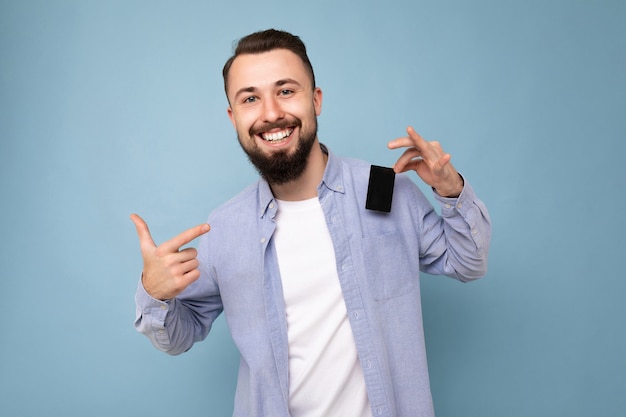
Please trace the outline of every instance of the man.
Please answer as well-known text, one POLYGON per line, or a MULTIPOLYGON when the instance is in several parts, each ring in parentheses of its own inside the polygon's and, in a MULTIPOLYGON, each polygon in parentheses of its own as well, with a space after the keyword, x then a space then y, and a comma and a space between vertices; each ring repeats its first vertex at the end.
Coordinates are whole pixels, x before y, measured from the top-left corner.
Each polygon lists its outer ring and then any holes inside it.
POLYGON ((263 178, 212 213, 207 224, 197 226, 158 246, 153 242, 146 224, 137 214, 131 217, 136 226, 144 261, 142 280, 137 291, 137 329, 148 336, 157 349, 178 355, 206 337, 214 320, 223 311, 241 357, 234 411, 234 416, 337 416, 346 417, 383 416, 433 416, 423 335, 418 272, 448 275, 467 282, 485 274, 491 230, 487 211, 468 184, 457 172, 438 143, 425 141, 409 126, 406 136, 389 142, 389 149, 407 148, 393 167, 396 173, 414 170, 433 190, 441 206, 441 217, 406 175, 396 175, 391 212, 365 209, 371 165, 361 161, 339 158, 318 142, 316 118, 321 114, 322 92, 316 85, 313 70, 301 39, 283 31, 270 30, 254 33, 240 40, 233 56, 227 61, 223 72, 229 115, 242 147, 263 178), (198 250, 179 248, 202 234, 198 250))

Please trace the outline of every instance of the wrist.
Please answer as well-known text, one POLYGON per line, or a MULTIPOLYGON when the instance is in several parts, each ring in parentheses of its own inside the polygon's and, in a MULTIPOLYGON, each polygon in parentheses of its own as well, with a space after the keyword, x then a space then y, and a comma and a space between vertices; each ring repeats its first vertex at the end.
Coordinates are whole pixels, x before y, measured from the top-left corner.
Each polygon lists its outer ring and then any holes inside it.
POLYGON ((464 186, 464 180, 462 176, 457 173, 457 178, 454 184, 447 185, 446 187, 433 188, 436 193, 440 196, 446 198, 458 198, 463 190, 464 186))

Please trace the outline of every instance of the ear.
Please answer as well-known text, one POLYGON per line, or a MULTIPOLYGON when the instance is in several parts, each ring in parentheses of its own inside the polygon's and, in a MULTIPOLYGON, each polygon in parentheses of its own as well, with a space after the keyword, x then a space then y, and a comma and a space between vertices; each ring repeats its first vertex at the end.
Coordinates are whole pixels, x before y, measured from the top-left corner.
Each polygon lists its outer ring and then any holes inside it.
POLYGON ((313 95, 313 100, 316 116, 318 116, 321 114, 322 106, 322 95, 323 97, 322 90, 318 87, 317 86, 314 90, 313 95))
POLYGON ((236 130, 236 126, 235 117, 232 108, 229 106, 227 109, 227 113, 229 118, 231 121, 231 122, 235 128, 236 130))

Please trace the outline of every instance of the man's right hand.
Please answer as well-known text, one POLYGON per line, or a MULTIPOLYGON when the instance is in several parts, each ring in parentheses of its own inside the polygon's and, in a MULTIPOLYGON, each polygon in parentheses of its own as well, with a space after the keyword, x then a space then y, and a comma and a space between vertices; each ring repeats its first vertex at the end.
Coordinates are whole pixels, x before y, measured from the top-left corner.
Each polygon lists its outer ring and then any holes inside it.
POLYGON ((142 282, 145 290, 152 297, 159 300, 167 300, 173 298, 181 292, 189 285, 200 277, 200 272, 198 268, 197 252, 195 248, 186 248, 180 251, 180 248, 200 236, 208 232, 211 227, 207 224, 202 224, 189 229, 158 246, 154 243, 147 225, 140 216, 133 213, 130 217, 136 227, 143 259, 143 268, 142 282))

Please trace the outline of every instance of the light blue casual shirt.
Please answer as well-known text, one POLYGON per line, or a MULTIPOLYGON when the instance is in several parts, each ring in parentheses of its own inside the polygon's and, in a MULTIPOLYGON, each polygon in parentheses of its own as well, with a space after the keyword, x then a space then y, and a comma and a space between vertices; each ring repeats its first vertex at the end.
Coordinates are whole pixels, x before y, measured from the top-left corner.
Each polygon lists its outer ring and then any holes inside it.
MULTIPOLYGON (((434 195, 440 206, 440 216, 417 186, 404 174, 396 176, 391 213, 365 210, 370 164, 356 160, 340 158, 330 153, 318 194, 335 249, 337 270, 366 385, 373 416, 404 417, 434 415, 426 357, 420 297, 420 272, 448 275, 465 283, 485 275, 491 227, 487 211, 466 180, 461 196, 453 199, 434 195)), ((277 204, 267 182, 260 180, 210 214, 211 231, 202 237, 198 248, 201 277, 174 299, 164 302, 151 298, 140 284, 136 295, 137 311, 136 328, 147 336, 158 349, 174 355, 182 353, 207 336, 214 320, 223 312, 234 341, 241 355, 234 409, 234 417, 288 417, 289 375, 287 328, 279 268, 272 237, 276 227, 277 204)))

